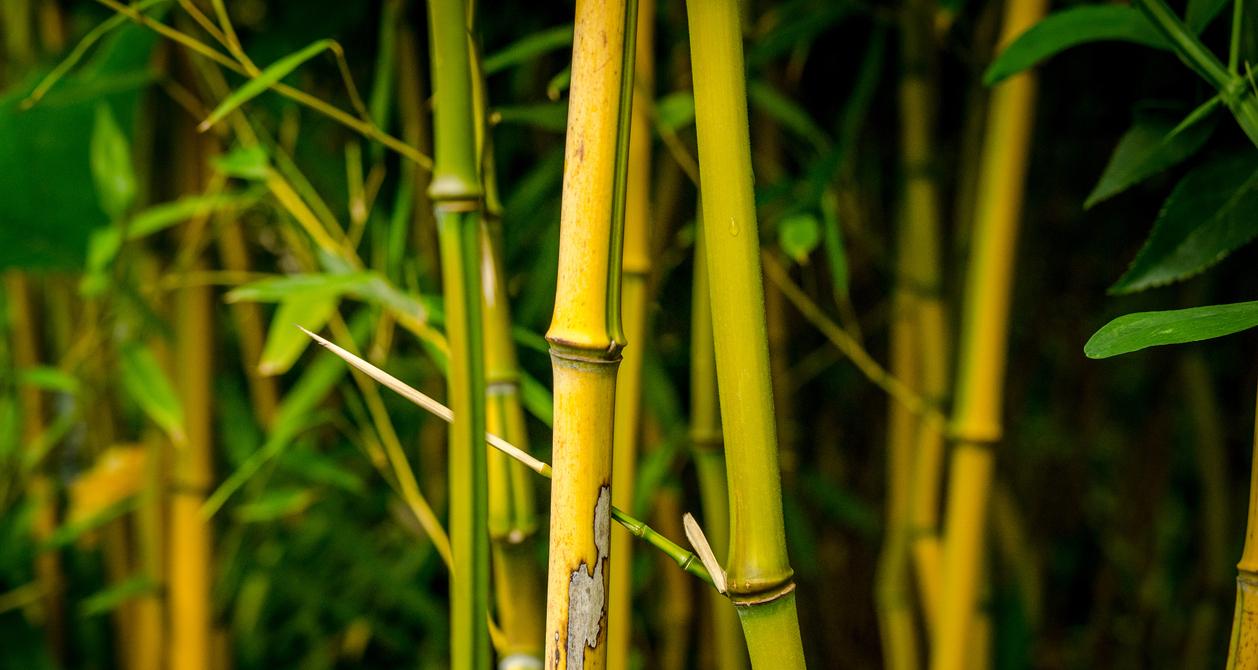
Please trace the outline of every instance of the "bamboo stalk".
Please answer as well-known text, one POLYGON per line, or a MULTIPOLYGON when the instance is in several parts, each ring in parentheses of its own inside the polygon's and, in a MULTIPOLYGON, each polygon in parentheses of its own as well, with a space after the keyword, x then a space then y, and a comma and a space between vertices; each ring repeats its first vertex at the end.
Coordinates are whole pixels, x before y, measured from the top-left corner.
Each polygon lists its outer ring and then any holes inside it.
MULTIPOLYGON (((958 444, 952 455, 941 562, 941 592, 932 639, 932 670, 961 670, 976 661, 966 657, 971 645, 980 578, 979 567, 984 553, 988 498, 994 467, 993 446, 1001 438, 1003 389, 1017 231, 1020 218, 1031 137, 1035 83, 1034 75, 1027 72, 1005 81, 993 89, 985 134, 967 283, 952 427, 958 444)), ((1044 0, 1008 0, 999 43, 1009 43, 1043 16, 1046 6, 1044 0)))
POLYGON ((1252 670, 1258 667, 1258 410, 1256 410, 1254 441, 1246 531, 1241 557, 1237 565, 1236 597, 1226 670, 1252 670))
MULTIPOLYGON (((704 238, 701 232, 695 238, 691 333, 691 446, 700 492, 705 533, 717 556, 727 555, 729 546, 729 500, 723 438, 721 428, 709 287, 704 238)), ((715 635, 712 639, 717 666, 725 670, 738 670, 747 666, 747 653, 734 606, 723 594, 709 593, 709 603, 715 635)), ((698 226, 702 225, 700 212, 698 226)))
POLYGON ((761 273, 753 191, 739 8, 733 0, 688 0, 688 7, 702 193, 711 194, 704 200, 703 229, 708 265, 715 348, 731 502, 731 528, 727 572, 730 595, 737 607, 754 668, 799 668, 805 665, 795 604, 795 585, 786 550, 761 273))
POLYGON ((617 373, 625 340, 621 324, 620 301, 625 175, 634 62, 635 0, 578 0, 576 7, 560 230, 559 264, 554 314, 546 337, 550 344, 554 384, 554 478, 552 486, 545 657, 549 669, 584 668, 599 670, 607 666, 607 594, 610 545, 612 448, 617 373))
MULTIPOLYGON (((651 268, 651 238, 652 216, 650 201, 651 167, 651 117, 654 91, 653 34, 654 30, 654 0, 638 0, 637 31, 626 192, 625 199, 622 297, 625 339, 634 345, 625 349, 617 378, 612 467, 612 503, 621 509, 633 511, 640 426, 641 383, 647 318, 648 280, 651 268)), ((629 668, 632 631, 633 591, 632 584, 633 544, 631 535, 618 528, 611 534, 610 583, 608 610, 608 666, 614 670, 629 668)))
POLYGON ((485 378, 482 315, 480 215, 482 194, 477 150, 467 4, 464 0, 437 0, 428 3, 433 85, 435 150, 433 176, 429 191, 438 228, 447 334, 450 348, 448 383, 450 403, 456 416, 449 433, 449 524, 454 567, 451 571, 451 667, 459 670, 489 668, 490 657, 488 621, 489 561, 487 455, 482 441, 485 433, 485 378))

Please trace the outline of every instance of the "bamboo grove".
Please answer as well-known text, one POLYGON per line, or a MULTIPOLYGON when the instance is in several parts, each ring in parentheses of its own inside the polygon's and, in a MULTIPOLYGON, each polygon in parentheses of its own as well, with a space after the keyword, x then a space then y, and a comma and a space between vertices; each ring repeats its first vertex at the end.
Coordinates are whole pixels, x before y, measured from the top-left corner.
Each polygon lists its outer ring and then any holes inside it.
POLYGON ((463 0, 280 3, 273 0, 2 0, 0 25, 0 669, 228 670, 234 668, 672 669, 1205 667, 1258 668, 1258 368, 1252 238, 1258 237, 1258 6, 1244 0, 1041 1, 617 0, 540 4, 463 0))

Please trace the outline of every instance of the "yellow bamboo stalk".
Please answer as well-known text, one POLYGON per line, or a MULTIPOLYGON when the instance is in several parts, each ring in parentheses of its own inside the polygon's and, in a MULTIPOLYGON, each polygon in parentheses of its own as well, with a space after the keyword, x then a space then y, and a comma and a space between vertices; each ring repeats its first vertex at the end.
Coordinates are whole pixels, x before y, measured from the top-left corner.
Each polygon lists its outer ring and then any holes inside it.
MULTIPOLYGON (((974 662, 968 658, 977 603, 981 560, 984 553, 988 497, 994 466, 993 445, 1001 438, 1002 405, 1011 291, 1018 224, 1020 218, 1031 137, 1035 83, 1034 74, 1025 73, 1004 81, 993 90, 987 120, 966 291, 956 398, 952 427, 958 443, 952 455, 941 562, 942 578, 939 607, 932 641, 932 670, 962 670, 974 662)), ((999 43, 1005 45, 1044 16, 1045 0, 1008 0, 999 43)))
MULTIPOLYGON (((629 151, 625 209, 622 294, 625 338, 634 345, 625 349, 617 381, 613 448, 612 503, 622 510, 633 510, 640 423, 641 382, 647 318, 648 278, 651 269, 650 244, 652 217, 650 201, 651 163, 651 120, 654 79, 653 46, 654 0, 639 0, 629 151)), ((608 609, 608 667, 614 670, 629 668, 632 631, 632 578, 633 536, 618 526, 611 535, 610 587, 608 609)))
POLYGON ((1253 670, 1258 668, 1258 409, 1256 409, 1253 451, 1255 456, 1251 464, 1251 474, 1246 532, 1241 557, 1237 565, 1236 597, 1227 665, 1227 670, 1253 670))
POLYGON ((617 371, 624 342, 619 303, 623 219, 616 220, 618 156, 620 118, 627 112, 623 78, 632 76, 633 56, 624 57, 633 0, 604 2, 578 0, 576 8, 563 192, 558 276, 554 314, 547 338, 551 346, 554 392, 554 477, 552 487, 545 660, 548 668, 602 670, 607 665, 607 597, 611 510, 611 459, 617 371))

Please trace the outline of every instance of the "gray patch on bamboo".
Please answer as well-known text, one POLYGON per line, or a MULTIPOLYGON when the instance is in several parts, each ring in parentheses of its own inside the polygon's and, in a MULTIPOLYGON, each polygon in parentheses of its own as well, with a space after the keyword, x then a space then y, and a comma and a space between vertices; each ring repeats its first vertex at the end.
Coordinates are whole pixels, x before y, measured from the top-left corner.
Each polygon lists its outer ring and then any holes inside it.
POLYGON ((596 649, 599 640, 606 601, 604 581, 604 565, 609 557, 610 509, 610 487, 604 484, 601 488, 594 510, 594 539, 597 557, 592 572, 584 561, 571 573, 569 583, 568 620, 566 646, 567 666, 568 670, 584 670, 585 648, 596 649))

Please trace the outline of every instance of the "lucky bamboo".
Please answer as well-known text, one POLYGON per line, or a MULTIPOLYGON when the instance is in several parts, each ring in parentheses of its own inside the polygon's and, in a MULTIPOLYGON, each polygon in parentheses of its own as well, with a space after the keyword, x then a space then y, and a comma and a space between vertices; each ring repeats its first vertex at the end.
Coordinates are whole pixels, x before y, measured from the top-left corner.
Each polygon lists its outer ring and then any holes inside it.
POLYGON ((625 344, 620 309, 625 175, 634 62, 633 37, 636 27, 636 0, 603 2, 578 0, 576 7, 560 227, 559 263, 554 314, 546 336, 551 350, 554 393, 554 478, 552 486, 545 661, 550 669, 581 668, 600 670, 607 666, 607 594, 610 546, 612 450, 617 371, 625 344))
MULTIPOLYGON (((651 105, 654 91, 653 54, 654 0, 639 0, 638 16, 626 193, 625 198, 622 297, 624 332, 627 341, 634 344, 624 350, 617 380, 613 447, 612 502, 621 509, 633 510, 640 425, 641 383, 646 327, 648 280, 651 267, 650 237, 652 217, 650 202, 651 160, 651 105)), ((629 668, 632 627, 632 536, 617 528, 611 535, 610 579, 608 609, 608 666, 615 670, 629 668)))
MULTIPOLYGON (((705 533, 714 551, 720 556, 729 552, 729 502, 720 418, 708 277, 702 232, 695 237, 690 359, 691 399, 691 447, 700 493, 705 533)), ((712 644, 718 667, 724 670, 737 670, 747 666, 747 653, 734 607, 728 598, 714 591, 708 594, 714 634, 712 644)))
MULTIPOLYGON (((985 543, 988 497, 993 475, 994 449, 1002 434, 1003 388, 1016 243, 1030 147, 1035 89, 1034 74, 1023 73, 998 85, 992 92, 985 133, 966 287, 952 428, 957 444, 951 458, 941 563, 940 599, 932 641, 931 669, 958 670, 971 666, 975 659, 967 658, 972 642, 985 543)), ((1045 0, 1008 0, 999 45, 1007 44, 1044 16, 1045 0)))
POLYGON ((436 0, 428 4, 434 102, 435 151, 430 194, 437 223, 441 259, 446 331, 449 342, 448 398, 456 416, 449 433, 449 527, 454 565, 450 575, 451 667, 461 670, 479 670, 490 667, 488 618, 489 576, 487 454, 482 442, 485 431, 485 376, 482 319, 480 214, 482 194, 477 147, 467 3, 463 0, 436 0))
POLYGON ((729 552, 726 568, 730 597, 737 608, 754 668, 800 668, 805 666, 795 603, 795 584, 786 549, 774 413, 752 176, 739 6, 734 0, 687 0, 689 20, 701 184, 704 199, 702 228, 706 250, 720 401, 731 503, 729 552))

